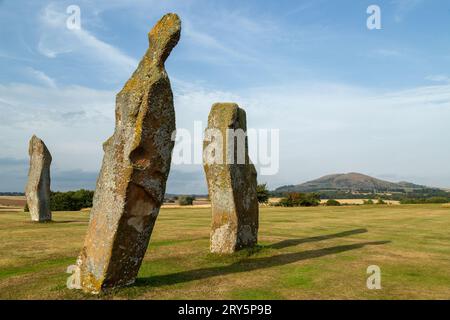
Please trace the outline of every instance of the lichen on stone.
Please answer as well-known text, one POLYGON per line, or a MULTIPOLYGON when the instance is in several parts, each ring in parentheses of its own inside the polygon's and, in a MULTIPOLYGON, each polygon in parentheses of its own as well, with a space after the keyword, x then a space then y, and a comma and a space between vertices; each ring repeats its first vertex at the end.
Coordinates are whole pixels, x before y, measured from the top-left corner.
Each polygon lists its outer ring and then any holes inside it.
MULTIPOLYGON (((256 246, 257 240, 259 209, 256 194, 256 171, 248 156, 248 142, 245 136, 244 152, 245 158, 245 164, 230 163, 216 164, 204 161, 204 166, 212 208, 211 242, 210 247, 211 252, 225 254, 232 253, 241 249, 256 246)), ((227 138, 227 130, 247 130, 245 111, 233 103, 217 103, 212 106, 208 119, 208 130, 219 130, 223 137, 223 149, 219 150, 225 158, 230 142, 227 138)), ((208 148, 211 141, 204 141, 204 151, 208 148)), ((237 159, 237 149, 233 148, 233 159, 237 159)))
POLYGON ((50 172, 52 157, 48 149, 43 141, 34 135, 29 142, 29 148, 30 164, 27 183, 25 192, 28 206, 32 221, 41 222, 51 221, 52 217, 50 205, 50 185, 51 181, 50 172))
POLYGON ((149 47, 134 73, 116 97, 116 123, 114 134, 104 144, 105 155, 96 188, 90 222, 84 244, 78 260, 78 265, 80 269, 81 287, 85 292, 98 293, 116 287, 127 285, 134 282, 146 250, 164 195, 171 162, 171 154, 174 144, 170 137, 175 128, 175 115, 172 92, 169 79, 164 68, 164 62, 180 38, 181 22, 177 14, 167 14, 157 23, 149 34, 149 47))

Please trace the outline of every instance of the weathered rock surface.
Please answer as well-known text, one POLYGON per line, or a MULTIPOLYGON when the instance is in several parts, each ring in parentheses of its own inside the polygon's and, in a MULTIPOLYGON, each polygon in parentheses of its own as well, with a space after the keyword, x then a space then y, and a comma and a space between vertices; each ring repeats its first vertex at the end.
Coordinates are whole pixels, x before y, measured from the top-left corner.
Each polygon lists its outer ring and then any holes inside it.
POLYGON ((50 174, 50 169, 52 158, 50 153, 43 141, 34 135, 33 136, 29 143, 30 166, 28 176, 28 182, 26 186, 26 197, 28 206, 32 221, 41 222, 51 221, 52 217, 50 206, 50 185, 51 181, 50 174))
POLYGON ((166 182, 169 173, 174 142, 170 139, 175 127, 175 116, 172 92, 169 79, 163 64, 180 38, 181 22, 177 14, 167 14, 156 24, 149 34, 149 48, 140 63, 137 69, 116 97, 116 125, 114 135, 103 144, 105 153, 101 171, 98 179, 90 221, 84 245, 77 262, 79 270, 71 271, 80 275, 80 288, 87 292, 98 293, 109 288, 127 285, 134 282, 146 251, 156 219, 165 194, 166 182))
MULTIPOLYGON (((207 149, 214 141, 214 137, 204 140, 204 165, 212 207, 212 223, 210 248, 211 252, 224 254, 231 253, 241 249, 256 246, 257 240, 259 210, 256 191, 257 183, 257 174, 254 166, 251 162, 248 155, 248 144, 246 134, 241 145, 229 135, 232 131, 238 133, 239 129, 246 133, 246 112, 236 104, 228 103, 214 104, 209 115, 207 131, 211 129, 221 133, 223 144, 222 148, 222 164, 208 160, 207 149), (244 160, 239 162, 239 151, 244 160)), ((216 154, 221 152, 217 149, 216 154)))

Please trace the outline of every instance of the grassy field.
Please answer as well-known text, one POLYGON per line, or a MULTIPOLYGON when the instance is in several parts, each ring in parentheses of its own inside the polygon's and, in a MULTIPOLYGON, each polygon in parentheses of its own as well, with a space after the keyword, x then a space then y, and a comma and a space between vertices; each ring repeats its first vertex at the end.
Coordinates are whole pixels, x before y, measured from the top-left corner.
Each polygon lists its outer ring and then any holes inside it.
POLYGON ((260 246, 252 252, 244 251, 232 256, 215 256, 208 253, 209 239, 210 209, 200 208, 162 209, 136 284, 98 297, 87 296, 78 291, 71 291, 65 288, 67 266, 74 263, 81 247, 88 221, 88 212, 54 213, 54 222, 46 224, 32 224, 24 212, 0 212, 0 299, 87 299, 91 298, 116 299, 366 299, 450 299, 450 208, 442 205, 394 206, 360 206, 304 208, 261 208, 260 246), (369 265, 379 265, 382 273, 382 290, 368 290, 366 286, 366 270, 369 265))

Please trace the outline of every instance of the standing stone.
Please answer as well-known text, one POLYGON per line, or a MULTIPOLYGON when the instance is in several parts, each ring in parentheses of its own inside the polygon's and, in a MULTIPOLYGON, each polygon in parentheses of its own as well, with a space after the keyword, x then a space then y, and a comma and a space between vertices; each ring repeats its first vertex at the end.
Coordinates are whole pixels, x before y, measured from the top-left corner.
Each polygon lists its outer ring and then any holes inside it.
POLYGON ((212 253, 228 254, 244 248, 254 247, 257 243, 259 209, 256 190, 257 186, 257 174, 254 166, 251 162, 248 155, 248 143, 246 133, 246 112, 236 104, 228 103, 214 104, 209 115, 207 132, 221 133, 214 140, 214 135, 204 141, 204 166, 212 208, 212 223, 210 249, 212 253), (217 155, 221 155, 221 160, 217 161, 217 155), (242 138, 235 139, 235 135, 242 138))
POLYGON ((41 222, 51 221, 52 217, 50 206, 50 169, 52 158, 50 153, 43 141, 34 135, 33 136, 29 143, 30 166, 28 176, 28 182, 26 186, 26 197, 28 206, 32 221, 41 222))
POLYGON ((181 22, 177 14, 166 14, 149 33, 149 48, 140 63, 137 69, 116 97, 116 123, 114 135, 104 143, 104 156, 102 168, 98 180, 88 229, 83 248, 77 261, 78 270, 71 270, 81 278, 76 282, 85 292, 98 293, 110 288, 128 285, 134 282, 146 251, 159 210, 164 198, 166 183, 170 168, 172 152, 174 145, 171 136, 175 128, 175 116, 171 86, 164 64, 170 53, 180 40, 181 22))

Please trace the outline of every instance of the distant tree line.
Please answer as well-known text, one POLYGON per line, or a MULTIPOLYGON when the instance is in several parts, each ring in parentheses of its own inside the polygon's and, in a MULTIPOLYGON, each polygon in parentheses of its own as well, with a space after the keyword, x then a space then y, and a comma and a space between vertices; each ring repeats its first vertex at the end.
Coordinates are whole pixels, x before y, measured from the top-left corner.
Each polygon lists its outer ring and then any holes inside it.
POLYGON ((192 206, 196 196, 184 195, 182 196, 177 197, 178 203, 181 206, 192 206))
POLYGON ((330 199, 324 204, 327 206, 341 206, 341 203, 334 199, 330 199))
POLYGON ((78 211, 84 208, 91 208, 93 203, 94 191, 86 190, 82 189, 77 191, 61 192, 51 192, 50 200, 51 206, 51 211, 78 211))
POLYGON ((312 207, 317 206, 321 203, 320 195, 316 193, 299 193, 294 192, 290 193, 285 197, 280 200, 276 205, 277 206, 288 207, 312 207))
POLYGON ((409 192, 401 194, 400 193, 394 194, 391 195, 392 200, 415 199, 420 199, 441 198, 450 198, 450 192, 444 191, 446 190, 436 189, 425 189, 421 190, 416 190, 409 192))
MULTIPOLYGON (((86 190, 82 189, 77 191, 61 192, 51 192, 50 199, 50 207, 52 211, 79 211, 85 208, 91 208, 93 203, 94 191, 86 190)), ((28 205, 26 204, 24 209, 25 213, 29 211, 28 205)))
MULTIPOLYGON (((406 204, 434 203, 446 203, 450 202, 450 193, 444 190, 432 188, 425 188, 423 189, 416 189, 408 191, 402 190, 402 192, 395 192, 391 191, 387 193, 364 193, 362 190, 357 193, 351 191, 337 190, 320 190, 322 191, 312 192, 319 195, 320 199, 326 200, 331 199, 362 199, 381 200, 385 201, 388 200, 399 201, 406 204)), ((286 198, 290 193, 271 192, 269 196, 286 198)))
POLYGON ((263 184, 261 184, 257 185, 257 195, 258 203, 262 204, 266 204, 269 202, 270 194, 269 189, 268 191, 267 184, 265 183, 263 184))
POLYGON ((0 192, 0 196, 23 196, 26 195, 22 192, 0 192))
POLYGON ((402 204, 441 204, 448 203, 450 202, 450 198, 444 197, 433 197, 429 198, 409 198, 401 199, 400 202, 402 204))
MULTIPOLYGON (((274 205, 285 207, 310 207, 320 205, 322 199, 328 200, 324 205, 331 206, 338 206, 341 204, 334 199, 366 199, 364 204, 375 204, 373 200, 377 200, 377 204, 386 204, 385 200, 393 200, 400 201, 401 204, 429 204, 450 203, 450 193, 443 190, 429 188, 402 193, 382 194, 355 194, 350 192, 340 191, 331 191, 304 193, 293 192, 282 194, 282 199, 274 205)), ((94 191, 81 189, 77 191, 61 192, 51 192, 50 205, 52 211, 79 211, 84 208, 92 208, 94 191)), ((268 203, 271 196, 275 196, 268 189, 266 184, 261 184, 257 186, 257 197, 259 203, 268 203)), ((182 206, 188 206, 193 204, 196 196, 179 196, 173 198, 182 206)), ((0 193, 0 195, 23 195, 23 193, 0 193)), ((28 211, 27 204, 24 211, 28 211)))

